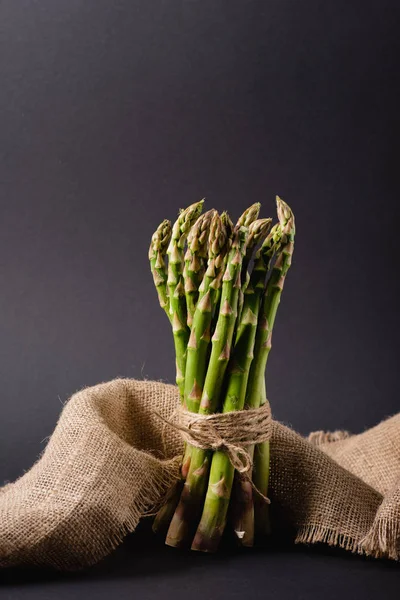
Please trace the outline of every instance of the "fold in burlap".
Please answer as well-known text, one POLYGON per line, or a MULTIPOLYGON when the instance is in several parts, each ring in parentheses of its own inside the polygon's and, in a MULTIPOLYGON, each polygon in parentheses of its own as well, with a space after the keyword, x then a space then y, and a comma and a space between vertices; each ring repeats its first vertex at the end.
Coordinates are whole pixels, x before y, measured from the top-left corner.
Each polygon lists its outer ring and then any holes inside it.
MULTIPOLYGON (((182 440, 178 432, 164 424, 158 415, 168 420, 177 408, 178 396, 176 387, 160 383, 120 379, 83 390, 74 395, 64 408, 56 428, 42 456, 29 472, 15 482, 0 489, 0 567, 22 564, 44 565, 64 569, 76 569, 95 563, 121 542, 125 534, 134 530, 142 516, 152 510, 161 500, 167 488, 178 475, 178 459, 182 449, 182 440)), ((295 531, 295 542, 323 542, 373 556, 400 559, 400 414, 361 434, 352 436, 346 433, 313 433, 307 440, 279 423, 273 421, 271 431, 271 500, 277 511, 276 526, 290 525, 295 531)))

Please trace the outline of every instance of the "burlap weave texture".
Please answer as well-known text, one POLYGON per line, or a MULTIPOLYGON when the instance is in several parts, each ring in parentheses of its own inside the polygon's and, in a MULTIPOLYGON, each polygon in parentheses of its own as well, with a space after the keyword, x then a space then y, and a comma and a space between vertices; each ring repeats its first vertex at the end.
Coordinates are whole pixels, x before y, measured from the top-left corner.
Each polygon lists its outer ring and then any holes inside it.
MULTIPOLYGON (((135 529, 140 519, 160 502, 166 490, 177 475, 182 443, 179 433, 165 424, 156 413, 168 420, 176 409, 179 394, 174 386, 156 382, 119 379, 77 392, 64 407, 56 428, 38 462, 16 482, 0 489, 0 566, 31 564, 51 566, 62 569, 77 569, 97 562, 121 542, 124 536, 135 529)), ((324 542, 374 556, 399 559, 400 553, 400 414, 359 435, 315 433, 306 439, 276 421, 271 424, 271 474, 270 497, 284 521, 295 529, 297 542, 324 542)))

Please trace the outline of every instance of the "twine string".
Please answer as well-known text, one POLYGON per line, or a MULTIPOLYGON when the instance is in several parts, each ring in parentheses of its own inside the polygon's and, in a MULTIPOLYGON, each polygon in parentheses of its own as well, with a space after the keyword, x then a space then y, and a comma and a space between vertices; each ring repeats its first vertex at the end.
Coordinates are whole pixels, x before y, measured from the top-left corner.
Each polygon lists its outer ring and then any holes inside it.
POLYGON ((171 418, 167 419, 156 412, 156 416, 163 421, 165 425, 179 431, 184 441, 192 446, 205 450, 221 451, 226 453, 234 469, 238 471, 243 479, 249 482, 254 491, 267 503, 271 501, 255 485, 252 480, 253 460, 246 446, 251 446, 270 440, 272 420, 269 402, 267 402, 259 408, 206 415, 192 413, 179 406, 171 418))

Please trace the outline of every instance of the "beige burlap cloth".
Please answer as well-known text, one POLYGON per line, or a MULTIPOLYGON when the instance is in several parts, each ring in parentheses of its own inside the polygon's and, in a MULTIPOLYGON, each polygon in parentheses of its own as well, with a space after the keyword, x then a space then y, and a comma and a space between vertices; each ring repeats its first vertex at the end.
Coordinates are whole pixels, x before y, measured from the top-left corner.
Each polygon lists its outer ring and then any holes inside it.
MULTIPOLYGON (((176 411, 178 396, 175 386, 154 382, 119 379, 75 393, 64 408, 56 428, 44 452, 36 464, 17 481, 0 489, 0 567, 27 564, 45 565, 69 570, 91 565, 106 555, 121 542, 125 534, 134 530, 141 517, 157 505, 178 473, 178 458, 182 450, 182 438, 176 429, 166 426, 159 415, 168 420, 176 411)), ((284 524, 294 528, 296 542, 305 543, 323 542, 373 556, 400 559, 400 414, 361 434, 352 436, 342 432, 311 434, 308 440, 278 422, 271 422, 271 474, 270 497, 278 516, 277 527, 284 524)))

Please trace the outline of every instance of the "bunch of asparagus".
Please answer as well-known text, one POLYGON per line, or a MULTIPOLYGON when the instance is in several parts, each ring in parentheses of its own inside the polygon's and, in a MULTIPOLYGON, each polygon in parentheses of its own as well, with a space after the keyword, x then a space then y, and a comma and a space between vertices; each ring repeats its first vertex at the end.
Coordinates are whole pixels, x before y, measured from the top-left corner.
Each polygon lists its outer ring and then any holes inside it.
MULTIPOLYGON (((276 197, 278 221, 273 227, 271 218, 259 219, 260 203, 253 204, 245 211, 234 226, 227 212, 220 214, 213 209, 202 214, 203 200, 181 211, 173 227, 168 219, 162 222, 152 237, 149 253, 150 264, 160 304, 165 311, 172 326, 176 359, 176 381, 184 409, 201 415, 257 408, 266 403, 265 370, 271 346, 272 332, 285 278, 291 263, 294 245, 295 226, 293 214, 287 203, 276 197)), ((211 552, 216 550, 229 519, 237 538, 242 545, 248 546, 269 533, 269 511, 265 498, 268 492, 269 468, 269 442, 263 442, 254 447, 246 447, 253 464, 252 481, 236 472, 227 454, 223 450, 212 451, 186 445, 181 468, 181 479, 169 491, 165 503, 155 518, 152 530, 166 534, 166 543, 171 546, 211 552)))

